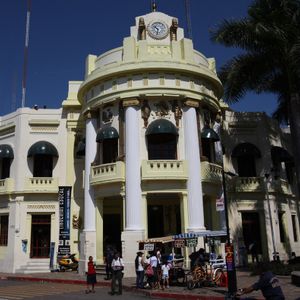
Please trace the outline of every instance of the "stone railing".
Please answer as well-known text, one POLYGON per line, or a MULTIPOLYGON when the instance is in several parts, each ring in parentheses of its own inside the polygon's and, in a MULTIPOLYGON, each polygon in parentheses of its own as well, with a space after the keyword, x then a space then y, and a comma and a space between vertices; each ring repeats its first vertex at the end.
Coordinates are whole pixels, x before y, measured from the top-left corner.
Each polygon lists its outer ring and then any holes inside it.
POLYGON ((262 192, 265 190, 264 185, 264 179, 261 177, 236 177, 232 180, 234 180, 235 191, 238 192, 262 192))
POLYGON ((206 161, 202 161, 201 164, 201 170, 202 182, 205 182, 218 184, 222 183, 222 167, 219 165, 211 163, 206 161))
POLYGON ((12 178, 8 178, 0 180, 0 194, 2 194, 11 193, 14 189, 14 179, 12 178))
POLYGON ((52 192, 50 193, 57 192, 58 192, 58 178, 48 177, 30 177, 32 178, 27 178, 25 179, 25 183, 24 190, 27 192, 43 192, 47 193, 52 192))
POLYGON ((108 183, 117 182, 124 182, 125 180, 125 163, 121 161, 118 161, 118 162, 93 166, 91 170, 91 176, 90 181, 91 185, 95 185, 108 183))
POLYGON ((187 180, 188 176, 187 171, 187 162, 183 160, 142 160, 142 180, 187 180))

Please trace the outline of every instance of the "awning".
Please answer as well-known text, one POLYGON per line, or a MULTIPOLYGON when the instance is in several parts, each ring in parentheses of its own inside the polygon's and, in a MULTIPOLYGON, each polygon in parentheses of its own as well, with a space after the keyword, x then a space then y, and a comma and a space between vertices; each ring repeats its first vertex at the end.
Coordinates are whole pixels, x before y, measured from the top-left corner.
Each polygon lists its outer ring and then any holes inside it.
POLYGON ((98 131, 96 139, 96 142, 101 142, 106 139, 115 139, 119 138, 119 135, 117 131, 114 127, 104 127, 106 128, 102 128, 98 131))
POLYGON ((232 152, 232 157, 252 156, 259 158, 261 157, 261 153, 259 149, 254 145, 250 143, 241 143, 234 148, 232 152))
POLYGON ((205 231, 197 232, 193 232, 178 234, 172 237, 175 239, 191 238, 202 237, 223 237, 227 235, 226 231, 221 230, 219 231, 203 230, 205 231))
POLYGON ((2 144, 1 146, 0 144, 0 159, 4 158, 8 158, 13 159, 14 157, 14 155, 13 150, 11 146, 6 144, 2 144))
POLYGON ((85 154, 85 137, 84 139, 80 140, 77 146, 76 151, 76 155, 79 156, 84 156, 85 154))
POLYGON ((288 152, 288 151, 281 147, 276 146, 272 146, 271 149, 271 155, 273 162, 277 162, 275 163, 282 162, 293 162, 293 158, 288 152))
POLYGON ((168 236, 164 237, 150 238, 149 239, 137 241, 140 243, 164 243, 162 244, 166 243, 169 243, 174 241, 173 236, 168 236))
POLYGON ((178 135, 177 129, 173 123, 167 120, 163 119, 160 119, 153 121, 148 127, 145 134, 145 135, 164 134, 178 135))
POLYGON ((214 141, 215 142, 220 140, 219 136, 213 129, 206 126, 206 127, 203 128, 201 132, 201 138, 206 139, 210 139, 214 141))
POLYGON ((50 143, 46 141, 39 141, 32 145, 29 150, 27 156, 29 157, 37 155, 51 155, 57 157, 59 156, 56 148, 50 143))

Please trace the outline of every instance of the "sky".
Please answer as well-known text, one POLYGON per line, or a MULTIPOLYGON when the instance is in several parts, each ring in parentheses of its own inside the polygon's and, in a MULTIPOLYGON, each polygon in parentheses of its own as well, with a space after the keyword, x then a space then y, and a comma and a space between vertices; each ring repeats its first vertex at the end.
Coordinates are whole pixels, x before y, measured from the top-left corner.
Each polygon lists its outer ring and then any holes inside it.
MULTIPOLYGON (((59 108, 63 100, 67 98, 68 81, 84 79, 85 59, 88 54, 99 55, 111 49, 122 46, 123 38, 130 35, 130 26, 134 25, 135 17, 149 13, 151 0, 31 0, 31 13, 28 55, 27 78, 26 107, 32 107, 36 104, 41 107, 45 105, 49 108, 59 108)), ((7 114, 21 107, 21 100, 26 16, 27 0, 0 0, 0 116, 7 114)), ((233 56, 238 53, 237 49, 226 48, 210 41, 209 31, 214 28, 224 19, 238 19, 245 16, 251 0, 189 0, 190 4, 193 43, 195 48, 207 57, 215 57, 218 69, 233 56)), ((266 94, 260 95, 250 93, 239 103, 230 107, 237 111, 264 111, 269 115, 274 111, 277 101, 275 95, 266 94)), ((185 0, 156 0, 158 11, 168 14, 179 19, 179 26, 183 28, 187 37, 185 6, 185 0)))

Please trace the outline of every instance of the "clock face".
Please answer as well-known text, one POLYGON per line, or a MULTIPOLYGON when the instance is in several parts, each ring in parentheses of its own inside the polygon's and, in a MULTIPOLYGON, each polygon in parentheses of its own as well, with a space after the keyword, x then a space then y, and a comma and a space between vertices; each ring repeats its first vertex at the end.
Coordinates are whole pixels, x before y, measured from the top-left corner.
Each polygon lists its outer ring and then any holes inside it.
POLYGON ((155 39, 161 39, 165 38, 168 34, 168 27, 164 22, 158 21, 156 21, 149 24, 147 29, 150 36, 155 39))

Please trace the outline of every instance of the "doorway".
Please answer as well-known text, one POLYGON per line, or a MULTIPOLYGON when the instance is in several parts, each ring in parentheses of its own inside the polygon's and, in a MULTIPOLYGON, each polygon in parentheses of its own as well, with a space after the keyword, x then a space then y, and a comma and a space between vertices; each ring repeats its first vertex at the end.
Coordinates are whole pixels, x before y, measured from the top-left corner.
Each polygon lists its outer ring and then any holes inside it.
POLYGON ((108 248, 107 247, 107 246, 111 246, 121 253, 121 215, 119 214, 104 214, 103 221, 103 227, 104 245, 104 249, 108 248))
POLYGON ((31 238, 31 246, 30 257, 33 258, 49 258, 50 246, 51 224, 51 215, 32 215, 31 238))
POLYGON ((243 212, 242 215, 242 222, 243 234, 245 246, 249 249, 249 245, 255 242, 256 244, 257 249, 257 253, 260 254, 262 253, 261 238, 261 233, 260 222, 259 213, 253 212, 243 212))

